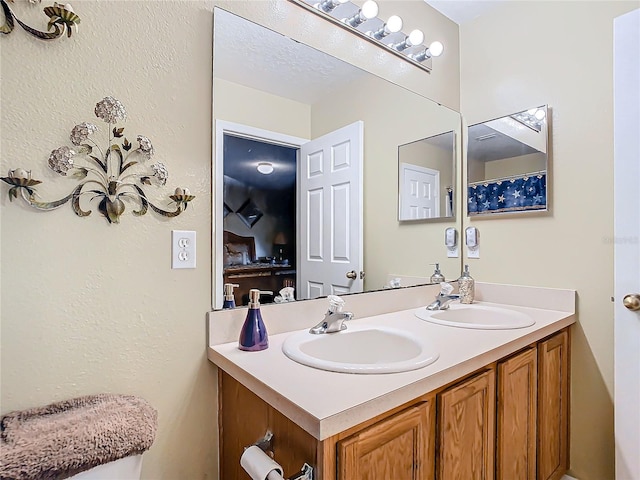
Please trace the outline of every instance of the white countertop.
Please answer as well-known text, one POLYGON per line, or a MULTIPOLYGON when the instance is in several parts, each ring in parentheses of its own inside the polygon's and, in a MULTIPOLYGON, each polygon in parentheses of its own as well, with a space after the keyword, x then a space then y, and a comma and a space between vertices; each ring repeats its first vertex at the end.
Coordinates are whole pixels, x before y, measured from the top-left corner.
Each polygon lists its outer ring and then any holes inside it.
POLYGON ((209 346, 208 355, 210 360, 264 400, 318 439, 322 440, 434 390, 527 346, 575 322, 574 312, 497 304, 484 302, 480 305, 496 306, 522 312, 532 316, 536 323, 530 327, 508 330, 480 330, 438 325, 418 319, 414 314, 415 308, 352 320, 349 324, 387 325, 405 330, 416 336, 429 339, 439 350, 440 358, 432 364, 417 370, 390 374, 350 374, 330 372, 301 365, 285 356, 281 349, 284 339, 293 332, 270 335, 270 348, 257 352, 239 351, 236 341, 209 346))

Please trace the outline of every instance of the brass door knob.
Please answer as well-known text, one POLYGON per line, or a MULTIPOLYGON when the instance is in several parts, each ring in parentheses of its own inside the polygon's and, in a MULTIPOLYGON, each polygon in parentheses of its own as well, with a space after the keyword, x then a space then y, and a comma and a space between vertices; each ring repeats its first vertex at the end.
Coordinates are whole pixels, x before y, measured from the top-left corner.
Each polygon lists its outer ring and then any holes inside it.
POLYGON ((352 280, 356 279, 357 278, 357 274, 356 271, 353 270, 346 273, 346 277, 352 280))
POLYGON ((640 310, 640 294, 627 294, 623 299, 623 305, 628 309, 632 311, 636 311, 640 310))

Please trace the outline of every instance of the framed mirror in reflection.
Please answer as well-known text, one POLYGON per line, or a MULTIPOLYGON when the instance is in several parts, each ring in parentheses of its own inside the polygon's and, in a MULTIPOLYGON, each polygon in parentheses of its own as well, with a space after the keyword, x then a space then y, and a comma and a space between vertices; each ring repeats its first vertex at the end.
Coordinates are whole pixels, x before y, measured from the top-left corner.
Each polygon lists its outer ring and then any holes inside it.
POLYGON ((472 216, 534 212, 547 212, 549 208, 549 176, 550 172, 549 137, 549 109, 543 105, 468 127, 467 175, 468 179, 468 200, 467 205, 468 215, 472 216))
MULTIPOLYGON (((447 279, 458 278, 461 260, 448 258, 443 239, 446 226, 459 227, 453 210, 447 222, 437 226, 401 224, 397 221, 398 147, 444 132, 460 133, 460 114, 418 94, 218 7, 214 8, 214 126, 215 130, 214 169, 214 309, 223 306, 223 284, 237 284, 235 299, 237 306, 246 305, 249 288, 273 291, 273 295, 262 296, 262 302, 290 300, 281 290, 293 288, 295 301, 333 294, 342 295, 386 288, 393 277, 429 279, 429 264, 438 263, 447 279)), ((356 37, 348 41, 364 42, 356 37)))
POLYGON ((455 166, 456 162, 455 135, 454 131, 450 131, 412 142, 398 147, 398 203, 398 221, 425 221, 445 219, 454 217, 454 190, 456 170, 455 166))

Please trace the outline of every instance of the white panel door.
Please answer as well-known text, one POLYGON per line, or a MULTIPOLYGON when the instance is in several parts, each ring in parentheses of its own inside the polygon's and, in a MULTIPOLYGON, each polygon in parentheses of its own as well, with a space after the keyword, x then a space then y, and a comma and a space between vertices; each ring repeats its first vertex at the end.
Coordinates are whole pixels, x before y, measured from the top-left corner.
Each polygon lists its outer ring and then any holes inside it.
POLYGON ((640 295, 640 136, 640 96, 639 92, 640 78, 640 9, 614 19, 614 109, 615 219, 615 328, 614 339, 615 387, 614 394, 615 416, 616 476, 617 480, 640 480, 640 313, 624 307, 623 298, 627 295, 640 295))
POLYGON ((412 220, 434 218, 438 218, 440 214, 439 187, 440 183, 440 171, 402 162, 400 170, 400 220, 412 220))
POLYGON ((299 230, 300 234, 298 266, 298 298, 313 298, 325 295, 361 292, 364 286, 360 273, 363 267, 362 234, 362 174, 363 152, 363 122, 359 121, 301 145, 300 154, 299 193, 299 230), (355 272, 355 278, 346 277, 351 272, 355 272))

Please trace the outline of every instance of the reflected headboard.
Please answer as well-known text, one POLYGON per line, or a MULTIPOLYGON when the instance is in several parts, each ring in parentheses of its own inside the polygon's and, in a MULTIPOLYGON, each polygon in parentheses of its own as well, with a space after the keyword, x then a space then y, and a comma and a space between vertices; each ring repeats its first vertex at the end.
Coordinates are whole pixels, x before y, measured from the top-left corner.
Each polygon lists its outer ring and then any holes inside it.
POLYGON ((256 260, 255 245, 255 237, 246 237, 240 236, 228 231, 223 231, 224 262, 224 266, 243 265, 244 263, 243 253, 247 253, 248 261, 252 262, 256 260))

